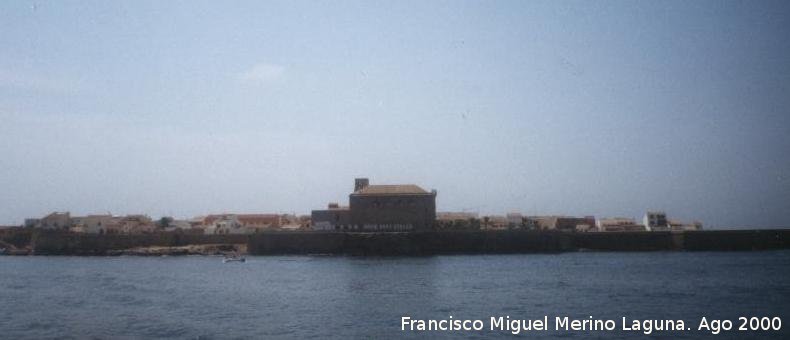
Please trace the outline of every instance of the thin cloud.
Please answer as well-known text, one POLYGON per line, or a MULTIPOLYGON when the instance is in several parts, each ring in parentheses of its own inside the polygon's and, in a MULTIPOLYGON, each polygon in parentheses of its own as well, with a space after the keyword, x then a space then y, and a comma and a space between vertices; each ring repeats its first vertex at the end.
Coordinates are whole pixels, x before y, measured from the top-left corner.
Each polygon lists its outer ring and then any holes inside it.
POLYGON ((286 69, 283 66, 269 63, 258 63, 248 70, 239 74, 239 79, 246 82, 257 82, 261 83, 270 82, 275 80, 281 78, 286 69))
POLYGON ((31 91, 49 93, 77 93, 85 90, 86 87, 83 81, 69 79, 50 74, 46 76, 35 73, 24 73, 12 71, 5 69, 0 69, 0 88, 6 88, 31 91))

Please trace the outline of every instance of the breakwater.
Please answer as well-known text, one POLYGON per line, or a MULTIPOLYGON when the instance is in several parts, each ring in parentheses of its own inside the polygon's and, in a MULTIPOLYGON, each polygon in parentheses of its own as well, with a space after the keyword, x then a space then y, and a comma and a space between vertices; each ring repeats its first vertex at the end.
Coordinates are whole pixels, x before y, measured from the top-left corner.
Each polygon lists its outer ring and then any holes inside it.
POLYGON ((0 241, 15 244, 18 248, 30 249, 29 254, 42 255, 106 255, 117 254, 117 250, 145 247, 181 247, 191 245, 246 244, 248 253, 256 255, 320 254, 375 255, 491 254, 524 253, 551 253, 575 251, 738 251, 780 249, 790 249, 790 230, 749 230, 661 232, 574 233, 527 231, 437 231, 390 233, 301 232, 266 232, 250 235, 212 235, 165 233, 138 235, 92 235, 31 230, 21 230, 0 234, 0 241))

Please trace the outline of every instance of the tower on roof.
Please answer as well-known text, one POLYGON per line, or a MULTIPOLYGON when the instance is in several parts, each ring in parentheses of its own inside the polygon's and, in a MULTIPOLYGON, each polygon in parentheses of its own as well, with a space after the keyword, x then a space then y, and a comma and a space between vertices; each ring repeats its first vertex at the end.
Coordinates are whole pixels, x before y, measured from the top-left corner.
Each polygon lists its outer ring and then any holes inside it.
POLYGON ((369 186, 369 179, 367 178, 356 178, 355 181, 355 186, 354 191, 356 192, 369 186))

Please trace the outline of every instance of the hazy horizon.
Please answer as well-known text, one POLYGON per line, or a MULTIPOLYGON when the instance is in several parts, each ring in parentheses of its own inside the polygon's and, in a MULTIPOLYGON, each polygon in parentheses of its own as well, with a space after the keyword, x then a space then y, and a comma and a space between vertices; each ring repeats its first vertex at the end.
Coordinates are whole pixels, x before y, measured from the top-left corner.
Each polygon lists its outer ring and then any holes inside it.
POLYGON ((594 1, 434 1, 372 2, 365 1, 169 2, 9 1, 0 5, 0 225, 18 225, 27 217, 40 217, 53 211, 187 217, 217 212, 306 213, 332 202, 346 204, 355 177, 369 177, 372 185, 410 183, 437 190, 438 211, 473 211, 481 214, 578 215, 641 217, 646 210, 665 210, 671 219, 702 221, 706 228, 787 226, 790 214, 790 2, 687 1, 639 2, 594 1))

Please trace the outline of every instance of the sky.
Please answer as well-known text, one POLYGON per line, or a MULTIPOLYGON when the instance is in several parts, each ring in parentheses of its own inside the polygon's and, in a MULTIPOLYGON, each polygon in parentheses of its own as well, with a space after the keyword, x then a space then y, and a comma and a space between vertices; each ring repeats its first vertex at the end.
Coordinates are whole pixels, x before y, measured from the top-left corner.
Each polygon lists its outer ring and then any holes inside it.
POLYGON ((437 210, 497 214, 626 216, 640 219, 646 210, 665 210, 670 219, 702 221, 706 228, 772 227, 790 226, 790 5, 786 1, 2 1, 0 8, 0 224, 12 225, 52 212, 167 215, 181 218, 220 212, 273 212, 306 214, 331 202, 347 203, 355 177, 369 177, 372 184, 412 183, 438 191, 437 210))

